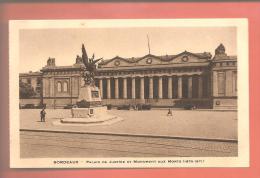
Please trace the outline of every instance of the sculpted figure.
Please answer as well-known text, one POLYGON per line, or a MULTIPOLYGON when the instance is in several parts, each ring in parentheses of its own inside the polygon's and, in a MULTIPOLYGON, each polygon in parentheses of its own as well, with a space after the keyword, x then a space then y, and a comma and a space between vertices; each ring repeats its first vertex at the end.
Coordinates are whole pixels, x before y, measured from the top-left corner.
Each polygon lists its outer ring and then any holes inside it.
POLYGON ((96 59, 95 61, 94 57, 95 59, 94 53, 92 57, 93 58, 88 58, 88 57, 84 44, 82 44, 82 59, 85 66, 85 70, 83 75, 85 83, 85 85, 92 85, 94 86, 95 84, 94 79, 96 71, 96 63, 102 59, 103 58, 96 59))
POLYGON ((215 54, 218 55, 226 55, 225 50, 225 48, 223 44, 221 43, 215 50, 215 54))

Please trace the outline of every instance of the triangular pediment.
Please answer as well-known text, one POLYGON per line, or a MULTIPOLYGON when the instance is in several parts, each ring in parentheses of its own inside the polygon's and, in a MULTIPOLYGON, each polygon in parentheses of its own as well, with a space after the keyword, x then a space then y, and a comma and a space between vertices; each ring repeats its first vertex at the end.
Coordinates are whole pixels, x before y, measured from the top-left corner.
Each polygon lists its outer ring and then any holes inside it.
POLYGON ((157 56, 152 54, 148 54, 142 57, 133 58, 123 58, 119 56, 117 56, 111 59, 103 61, 99 64, 103 67, 117 67, 134 66, 153 65, 165 64, 184 63, 189 63, 204 62, 208 61, 211 57, 211 54, 206 52, 202 53, 194 53, 186 51, 185 51, 175 55, 167 55, 157 56))
POLYGON ((146 55, 137 59, 136 61, 136 65, 145 65, 154 64, 152 65, 157 64, 161 64, 162 62, 161 58, 158 56, 156 56, 152 54, 147 54, 149 55, 146 55))
MULTIPOLYGON (((194 53, 186 51, 183 52, 176 55, 170 59, 169 58, 168 62, 173 63, 193 62, 191 63, 195 62, 204 62, 208 61, 211 57, 211 54, 209 53, 203 52, 205 53, 194 53)), ((163 61, 167 61, 168 60, 166 59, 163 61)))
POLYGON ((123 58, 119 56, 117 56, 113 58, 108 60, 103 61, 100 63, 98 64, 101 65, 104 67, 108 67, 123 66, 129 66, 129 64, 134 63, 134 60, 123 58))

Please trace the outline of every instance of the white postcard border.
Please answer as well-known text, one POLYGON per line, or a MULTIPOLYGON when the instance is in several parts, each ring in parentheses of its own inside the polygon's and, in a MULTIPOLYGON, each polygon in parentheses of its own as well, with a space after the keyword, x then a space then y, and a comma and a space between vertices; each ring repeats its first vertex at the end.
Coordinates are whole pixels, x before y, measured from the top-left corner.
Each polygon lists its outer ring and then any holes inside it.
POLYGON ((223 19, 137 19, 123 19, 117 20, 113 19, 105 20, 13 20, 9 21, 9 80, 10 94, 9 98, 10 106, 10 123, 10 167, 13 168, 138 168, 161 167, 249 167, 249 81, 248 70, 249 66, 248 49, 248 20, 239 18, 229 19, 223 19), (238 153, 238 157, 198 157, 182 158, 178 157, 154 158, 83 158, 44 158, 20 159, 19 119, 19 64, 19 49, 19 30, 24 29, 36 29, 79 28, 103 28, 116 27, 120 28, 127 27, 229 27, 231 26, 237 27, 237 47, 238 69, 238 153), (78 164, 54 164, 54 161, 78 161, 78 164), (151 161, 151 163, 143 163, 143 161, 151 161), (166 161, 166 163, 159 163, 159 161, 166 161), (134 163, 135 160, 141 162, 139 163, 134 163), (188 161, 193 159, 193 163, 188 161), (109 161, 114 161, 114 163, 109 163, 109 161), (99 161, 101 163, 93 163, 99 161))

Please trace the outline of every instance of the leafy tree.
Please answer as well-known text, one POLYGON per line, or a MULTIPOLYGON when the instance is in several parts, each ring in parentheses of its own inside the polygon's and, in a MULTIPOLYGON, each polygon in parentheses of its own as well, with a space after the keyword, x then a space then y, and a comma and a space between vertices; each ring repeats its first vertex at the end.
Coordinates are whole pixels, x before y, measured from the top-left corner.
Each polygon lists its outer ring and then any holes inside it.
POLYGON ((36 95, 36 93, 33 88, 34 87, 32 87, 28 84, 21 81, 19 83, 19 94, 21 99, 31 98, 31 97, 36 95))

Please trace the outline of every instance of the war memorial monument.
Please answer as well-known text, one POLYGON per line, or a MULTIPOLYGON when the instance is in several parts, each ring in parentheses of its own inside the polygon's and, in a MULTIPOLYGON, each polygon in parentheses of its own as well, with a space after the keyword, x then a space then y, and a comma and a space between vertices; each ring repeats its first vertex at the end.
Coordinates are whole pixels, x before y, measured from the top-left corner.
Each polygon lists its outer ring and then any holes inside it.
POLYGON ((96 59, 95 61, 94 57, 94 53, 92 57, 93 58, 88 58, 88 57, 84 44, 82 44, 82 58, 84 66, 84 70, 83 75, 84 81, 83 86, 80 87, 78 101, 71 110, 71 116, 73 117, 67 118, 63 118, 59 121, 63 124, 83 124, 104 123, 105 121, 109 121, 113 119, 117 119, 117 117, 116 116, 112 116, 107 113, 107 108, 106 106, 102 106, 101 101, 101 97, 99 89, 95 84, 95 80, 94 79, 96 71, 96 63, 102 59, 103 58, 96 59))

